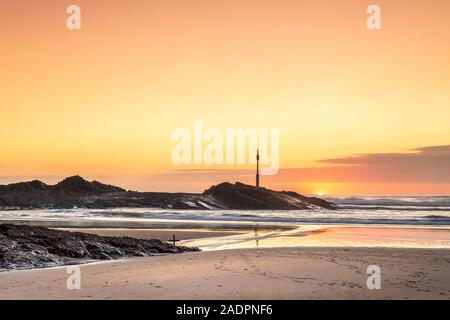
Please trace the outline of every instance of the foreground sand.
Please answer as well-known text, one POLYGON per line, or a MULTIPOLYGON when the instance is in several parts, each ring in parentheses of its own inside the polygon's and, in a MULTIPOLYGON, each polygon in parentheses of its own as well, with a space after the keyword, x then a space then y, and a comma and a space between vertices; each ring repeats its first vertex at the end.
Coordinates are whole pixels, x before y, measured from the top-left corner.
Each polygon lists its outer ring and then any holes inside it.
POLYGON ((81 290, 67 290, 66 285, 67 274, 65 267, 39 270, 6 272, 0 273, 0 299, 366 299, 449 299, 450 292, 450 250, 446 249, 349 248, 294 248, 246 249, 225 250, 162 256, 91 264, 81 266, 81 290), (366 286, 367 275, 366 268, 370 265, 377 265, 381 267, 381 290, 368 290, 366 286))

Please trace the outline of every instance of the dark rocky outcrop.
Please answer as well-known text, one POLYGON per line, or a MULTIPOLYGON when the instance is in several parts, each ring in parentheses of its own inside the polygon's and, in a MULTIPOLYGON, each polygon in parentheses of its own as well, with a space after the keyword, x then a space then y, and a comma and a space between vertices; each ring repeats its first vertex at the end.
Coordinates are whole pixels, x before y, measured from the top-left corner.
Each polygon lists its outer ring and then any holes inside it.
POLYGON ((280 191, 276 191, 264 188, 259 188, 244 184, 238 182, 234 184, 228 183, 222 183, 212 187, 204 192, 201 196, 201 198, 207 199, 224 208, 235 209, 259 209, 263 210, 267 209, 278 210, 311 209, 318 207, 330 209, 337 209, 336 205, 327 201, 313 197, 307 197, 294 192, 280 191))
POLYGON ((127 191, 119 187, 103 184, 97 181, 89 182, 78 176, 67 178, 56 185, 48 185, 40 181, 36 181, 0 186, 0 209, 68 209, 76 207, 81 208, 93 208, 97 209, 121 207, 151 207, 181 209, 228 209, 283 210, 320 208, 337 209, 337 205, 318 198, 303 196, 294 192, 276 191, 264 188, 260 188, 240 183, 231 184, 226 182, 212 187, 201 194, 178 193, 142 192, 127 191))
POLYGON ((15 208, 31 209, 38 208, 61 208, 86 207, 85 202, 82 198, 88 196, 98 196, 106 194, 125 192, 127 191, 122 188, 104 184, 96 181, 89 182, 78 176, 74 176, 65 179, 55 185, 48 185, 40 181, 36 180, 29 182, 24 182, 7 185, 0 185, 0 207, 6 208, 10 207, 15 208))
POLYGON ((65 179, 57 184, 54 188, 63 191, 68 194, 77 196, 84 195, 99 195, 108 193, 119 192, 125 192, 126 190, 122 188, 110 185, 103 184, 97 181, 89 182, 79 176, 74 176, 65 179))
POLYGON ((192 251, 199 251, 199 249, 180 246, 175 246, 160 240, 146 240, 127 237, 106 237, 83 233, 54 230, 40 227, 22 225, 0 224, 0 269, 24 269, 57 266, 91 259, 108 260, 126 257, 144 257, 158 254, 177 253, 192 251))

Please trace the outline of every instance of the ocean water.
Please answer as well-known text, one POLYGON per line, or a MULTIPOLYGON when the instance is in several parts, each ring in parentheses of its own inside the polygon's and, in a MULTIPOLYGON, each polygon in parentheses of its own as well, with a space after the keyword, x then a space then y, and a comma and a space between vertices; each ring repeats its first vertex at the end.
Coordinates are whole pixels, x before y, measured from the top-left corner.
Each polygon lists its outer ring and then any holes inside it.
POLYGON ((446 226, 450 226, 450 196, 349 196, 345 197, 326 197, 327 200, 334 202, 340 206, 340 210, 332 210, 320 209, 311 211, 303 210, 269 210, 265 211, 257 210, 177 210, 150 208, 83 209, 78 208, 59 210, 26 210, 0 211, 0 220, 24 220, 79 221, 100 221, 109 222, 152 223, 152 221, 180 222, 185 221, 203 222, 248 223, 266 223, 295 225, 304 223, 319 224, 368 224, 401 225, 446 226))

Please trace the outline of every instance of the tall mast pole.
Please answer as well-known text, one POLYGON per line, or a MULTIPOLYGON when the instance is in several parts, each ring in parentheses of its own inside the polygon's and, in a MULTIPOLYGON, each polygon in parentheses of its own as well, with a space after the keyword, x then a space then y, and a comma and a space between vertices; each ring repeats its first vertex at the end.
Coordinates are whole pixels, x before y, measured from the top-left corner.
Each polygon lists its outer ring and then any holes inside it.
POLYGON ((256 158, 257 162, 256 177, 256 187, 259 187, 259 149, 257 149, 257 153, 256 158))

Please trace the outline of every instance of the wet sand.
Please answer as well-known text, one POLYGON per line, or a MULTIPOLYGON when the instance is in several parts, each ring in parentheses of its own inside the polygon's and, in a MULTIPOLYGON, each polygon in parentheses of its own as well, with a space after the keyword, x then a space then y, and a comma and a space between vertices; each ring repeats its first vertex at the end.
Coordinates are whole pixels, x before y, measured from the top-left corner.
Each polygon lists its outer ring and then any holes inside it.
POLYGON ((308 225, 292 230, 256 230, 242 234, 218 238, 194 239, 183 241, 183 245, 200 247, 203 250, 218 250, 231 249, 289 247, 374 247, 403 248, 450 249, 450 228, 446 227, 406 227, 402 226, 398 227, 386 226, 336 226, 308 225))
POLYGON ((174 234, 178 240, 186 240, 215 237, 226 237, 235 235, 244 234, 245 230, 237 231, 202 229, 136 229, 114 228, 56 228, 59 230, 74 232, 79 232, 96 234, 101 236, 122 237, 131 237, 141 239, 159 239, 164 241, 168 241, 172 239, 174 234))

